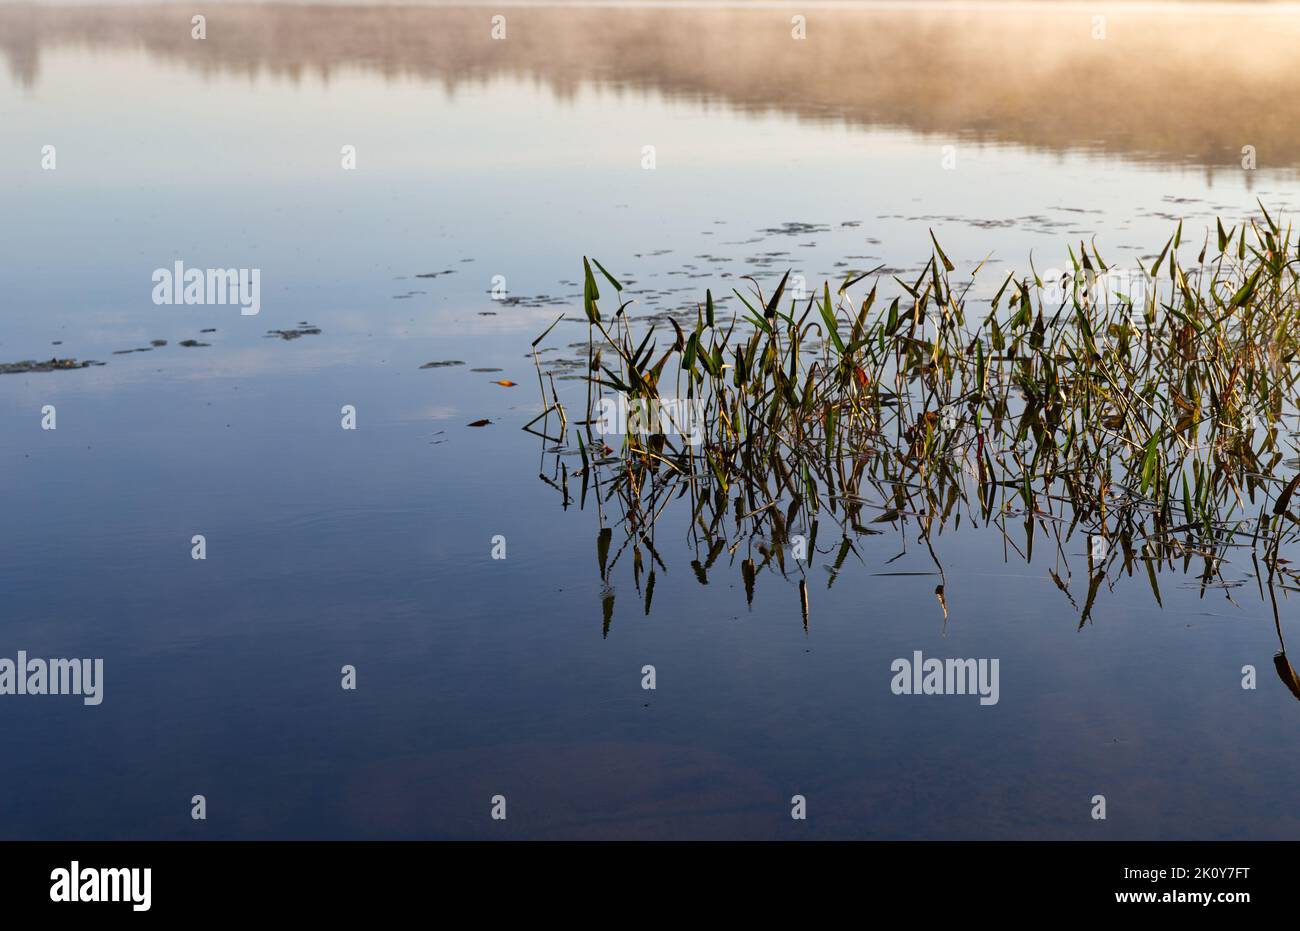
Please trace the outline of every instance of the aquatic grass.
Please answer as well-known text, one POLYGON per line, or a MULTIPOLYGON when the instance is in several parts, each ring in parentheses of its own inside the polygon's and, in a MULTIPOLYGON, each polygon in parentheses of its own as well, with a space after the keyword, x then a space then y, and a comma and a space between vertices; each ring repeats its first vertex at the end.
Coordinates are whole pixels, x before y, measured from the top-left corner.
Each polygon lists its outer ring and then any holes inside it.
POLYGON ((732 293, 739 309, 723 320, 712 291, 706 291, 689 330, 674 320, 634 324, 621 285, 598 261, 584 259, 584 312, 588 328, 585 411, 573 418, 537 363, 544 410, 537 420, 560 419, 557 450, 574 427, 582 467, 547 480, 569 500, 568 479, 581 477, 580 507, 593 490, 603 532, 610 530, 609 507, 622 541, 601 559, 602 579, 630 546, 638 589, 645 571, 647 613, 656 565, 666 572, 653 543, 657 519, 674 500, 689 508, 695 573, 702 579, 723 553, 739 561, 749 599, 762 569, 797 573, 803 621, 810 615, 806 569, 814 552, 830 556, 829 588, 860 537, 879 533, 881 525, 914 525, 941 582, 935 594, 945 617, 950 610, 934 539, 962 522, 999 529, 1006 554, 1031 561, 1036 544, 1053 549, 1052 578, 1087 623, 1099 592, 1114 574, 1143 574, 1160 602, 1159 572, 1198 563, 1201 592, 1237 587, 1223 575, 1229 552, 1244 548, 1264 564, 1260 583, 1294 589, 1300 579, 1278 553, 1297 536, 1295 438, 1300 242, 1261 208, 1261 217, 1238 226, 1217 225, 1199 244, 1184 243, 1181 224, 1136 277, 1144 287, 1111 289, 1115 276, 1095 244, 1078 243, 1062 281, 1043 281, 1035 269, 1007 275, 991 298, 970 298, 983 263, 962 280, 932 231, 928 259, 915 279, 856 273, 800 299, 788 294, 788 271, 768 294, 754 278, 732 293), (598 434, 597 408, 610 397, 645 406, 685 399, 695 406, 698 444, 668 432, 630 431, 614 440, 598 434), (1089 540, 1085 590, 1076 599, 1064 546, 1077 535, 1089 540), (823 522, 836 524, 839 541, 817 549, 823 522), (808 559, 788 560, 794 534, 806 541, 808 559), (604 286, 612 288, 617 310, 604 312, 604 286))

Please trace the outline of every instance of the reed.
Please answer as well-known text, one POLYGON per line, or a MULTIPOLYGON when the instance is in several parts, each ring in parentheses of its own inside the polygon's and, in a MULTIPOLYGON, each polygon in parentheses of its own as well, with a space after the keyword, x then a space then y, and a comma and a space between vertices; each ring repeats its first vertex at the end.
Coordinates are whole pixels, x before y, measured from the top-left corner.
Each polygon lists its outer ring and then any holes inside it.
POLYGON ((1300 243, 1261 207, 1261 218, 1238 227, 1215 226, 1199 245, 1184 243, 1181 223, 1140 277, 1143 289, 1110 290, 1114 274, 1094 244, 1071 249, 1064 282, 1044 282, 1035 271, 1008 274, 990 300, 969 297, 980 267, 962 280, 932 233, 929 259, 915 281, 856 274, 800 300, 788 296, 789 273, 767 294, 752 280, 727 320, 710 290, 698 305, 694 325, 635 325, 621 284, 597 261, 584 259, 584 311, 589 333, 585 411, 575 418, 537 364, 544 405, 542 434, 562 445, 575 429, 581 466, 572 475, 560 460, 549 482, 570 502, 569 481, 581 479, 580 506, 594 488, 603 537, 602 577, 630 546, 640 591, 644 548, 663 570, 654 542, 655 524, 668 507, 689 508, 695 572, 702 577, 723 553, 739 559, 749 598, 761 569, 798 573, 803 619, 808 617, 807 567, 814 553, 829 558, 830 586, 861 535, 878 533, 882 524, 915 527, 939 574, 938 602, 948 612, 936 537, 962 523, 999 529, 1005 552, 1030 560, 1036 544, 1054 549, 1052 577, 1088 621, 1098 590, 1112 574, 1145 575, 1158 602, 1160 570, 1197 566, 1202 591, 1239 585, 1222 574, 1228 551, 1245 549, 1262 567, 1259 585, 1293 587, 1298 577, 1279 553, 1300 527, 1291 499, 1300 481, 1293 430, 1300 335, 1296 266, 1300 243), (600 405, 613 399, 644 408, 689 403, 696 443, 655 426, 611 437, 598 432, 600 405), (1076 598, 1063 571, 1066 540, 1088 537, 1087 591, 1076 598), (789 560, 790 542, 796 534, 809 545, 807 560, 789 560), (560 417, 559 436, 548 436, 551 415, 560 417))

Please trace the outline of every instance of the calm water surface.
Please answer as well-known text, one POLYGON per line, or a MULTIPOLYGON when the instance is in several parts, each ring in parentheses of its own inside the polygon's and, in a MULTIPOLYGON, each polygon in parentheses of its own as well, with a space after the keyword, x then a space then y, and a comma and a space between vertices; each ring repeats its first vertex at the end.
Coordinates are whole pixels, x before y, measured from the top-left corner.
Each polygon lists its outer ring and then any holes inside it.
POLYGON ((949 618, 935 601, 933 566, 908 527, 866 538, 831 588, 820 557, 809 571, 813 612, 805 630, 794 579, 763 571, 748 604, 738 563, 725 556, 699 581, 684 514, 669 510, 656 532, 662 564, 649 612, 626 559, 600 579, 596 518, 543 483, 557 459, 521 427, 541 410, 528 344, 560 314, 549 361, 576 356, 582 255, 595 255, 627 284, 642 322, 756 277, 769 287, 787 268, 819 283, 882 264, 914 275, 929 257, 931 228, 963 273, 987 258, 974 294, 993 290, 1009 268, 1065 266, 1067 246, 1091 239, 1113 265, 1156 254, 1179 218, 1196 241, 1216 213, 1235 222, 1265 205, 1287 215, 1300 196, 1300 109, 1289 70, 1300 19, 1291 7, 1106 7, 1105 39, 1094 39, 1093 6, 506 7, 507 40, 490 39, 492 7, 219 5, 209 10, 206 41, 190 38, 190 6, 0 6, 0 362, 57 357, 104 361, 103 367, 0 376, 0 655, 104 657, 104 704, 18 696, 1 700, 0 837, 574 837, 1289 838, 1300 828, 1291 775, 1300 705, 1271 672, 1278 634, 1247 557, 1226 570, 1245 587, 1208 593, 1168 576, 1157 606, 1143 578, 1113 577, 1086 622, 1050 578, 1046 546, 1028 565, 991 532, 964 528, 939 538, 949 618), (916 650, 928 656, 1000 658, 1000 702, 892 695, 890 662, 916 650), (180 260, 189 266, 261 268, 262 312, 153 304, 151 272, 180 260), (321 331, 289 341, 266 333, 306 323, 321 331), (508 822, 487 817, 494 794, 509 798, 508 822), (789 819, 794 793, 809 798, 809 821, 789 819), (338 687, 344 663, 359 671, 355 693, 338 687), (196 793, 208 797, 208 821, 188 817, 196 793), (356 407, 358 430, 340 430, 340 407, 356 407), (1108 797, 1107 821, 1088 817, 1095 794, 1108 797), (640 689, 642 665, 656 665, 658 689, 640 689), (41 430, 42 406, 56 406, 58 430, 41 430), (807 40, 790 38, 794 14, 807 15, 807 40), (1259 689, 1240 688, 1246 664, 1259 669, 1259 689), (189 558, 196 533, 207 537, 207 560, 189 558), (44 145, 57 147, 57 170, 41 170, 44 145), (340 169, 344 145, 356 146, 357 170, 340 169), (496 534, 508 540, 508 559, 489 558, 496 534), (492 300, 497 275, 511 299, 492 300))

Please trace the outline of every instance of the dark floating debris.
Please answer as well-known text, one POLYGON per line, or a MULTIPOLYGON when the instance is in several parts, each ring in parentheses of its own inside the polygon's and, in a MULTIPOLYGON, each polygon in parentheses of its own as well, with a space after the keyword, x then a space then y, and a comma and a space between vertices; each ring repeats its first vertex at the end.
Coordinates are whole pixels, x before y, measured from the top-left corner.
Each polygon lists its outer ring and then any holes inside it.
POLYGON ((207 328, 200 330, 201 334, 213 333, 217 332, 217 328, 207 328))
POLYGON ((561 296, 552 296, 547 293, 534 296, 506 296, 493 298, 500 306, 509 307, 538 308, 567 306, 572 299, 561 296))
POLYGON ((167 340, 157 339, 151 341, 151 346, 155 348, 159 348, 164 347, 168 345, 167 340))
POLYGON ((444 360, 442 361, 431 361, 420 366, 421 369, 428 369, 466 365, 462 360, 444 360))
MULTIPOLYGON (((478 368, 473 368, 469 371, 476 373, 495 373, 505 371, 501 368, 485 367, 478 368)), ((428 367, 427 365, 422 367, 428 367)))
POLYGON ((179 345, 183 347, 190 348, 209 347, 211 344, 192 339, 187 339, 179 342, 179 345))
POLYGON ((413 277, 419 278, 428 278, 430 279, 437 278, 444 275, 455 274, 455 269, 447 269, 442 271, 418 274, 413 277))
POLYGON ((482 419, 470 423, 466 426, 473 427, 484 427, 493 423, 488 419, 482 419))
POLYGON ((45 361, 26 360, 12 363, 0 363, 0 374, 22 374, 32 372, 47 372, 52 371, 80 369, 93 366, 102 366, 106 363, 90 360, 82 360, 53 358, 45 361))
POLYGON ((797 236, 829 232, 831 228, 826 224, 790 221, 775 227, 765 228, 759 231, 769 235, 778 235, 797 236))
POLYGON ((267 334, 267 338, 276 337, 286 341, 297 339, 303 336, 310 335, 320 335, 321 331, 319 327, 307 325, 301 325, 296 328, 280 330, 269 330, 267 334))

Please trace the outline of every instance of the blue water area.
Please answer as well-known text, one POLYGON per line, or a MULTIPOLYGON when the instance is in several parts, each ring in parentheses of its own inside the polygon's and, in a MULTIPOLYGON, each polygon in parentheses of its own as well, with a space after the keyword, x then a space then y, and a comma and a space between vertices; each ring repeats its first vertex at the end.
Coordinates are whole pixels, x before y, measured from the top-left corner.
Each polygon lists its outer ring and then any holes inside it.
MULTIPOLYGON (((1241 588, 1200 590, 1193 574, 1162 573, 1159 605, 1143 574, 1112 574, 1081 628, 1086 539, 1064 544, 1075 576, 1070 597, 1048 575, 1063 566, 1046 536, 1028 563, 993 527, 951 526, 933 540, 943 579, 911 520, 877 525, 836 573, 831 523, 806 566, 758 572, 751 603, 740 566, 756 542, 739 538, 701 574, 688 506, 665 509, 638 579, 628 550, 601 576, 597 490, 582 499, 573 431, 558 445, 522 430, 544 407, 529 343, 554 321, 543 370, 585 357, 580 257, 593 253, 626 282, 636 322, 730 291, 750 271, 766 283, 793 267, 813 286, 879 264, 913 271, 929 257, 931 227, 964 273, 994 251, 999 269, 1097 233, 1119 260, 1160 250, 1177 196, 1190 229, 1222 207, 1248 212, 1259 195, 1289 203, 1296 185, 1285 173, 1212 180, 1196 167, 995 140, 964 155, 959 178, 938 168, 942 138, 917 127, 828 120, 716 99, 677 85, 628 87, 611 74, 537 76, 499 57, 462 86, 346 50, 329 79, 232 54, 61 32, 58 22, 27 44, 11 41, 1 83, 0 363, 70 357, 103 366, 0 375, 0 657, 102 657, 102 704, 70 696, 0 695, 0 837, 15 838, 1292 838, 1300 829, 1291 776, 1299 704, 1272 670, 1279 635, 1247 551, 1224 566, 1241 588), (195 268, 260 268, 262 310, 153 303, 151 274, 178 261, 195 268), (891 664, 918 651, 930 658, 997 658, 999 698, 894 694, 891 664), (57 146, 58 169, 41 169, 44 145, 57 146), (805 796, 808 819, 791 819, 793 796, 805 796), (193 796, 206 797, 207 820, 191 818, 193 796), (647 143, 657 144, 658 168, 641 167, 647 143), (355 172, 339 162, 347 144, 359 151, 355 172), (1258 688, 1242 688, 1244 666, 1258 670, 1258 688), (490 294, 499 275, 511 302, 490 294)), ((1292 608, 1281 591, 1282 630, 1294 630, 1292 608)), ((557 388, 578 399, 584 384, 568 379, 557 388)))

